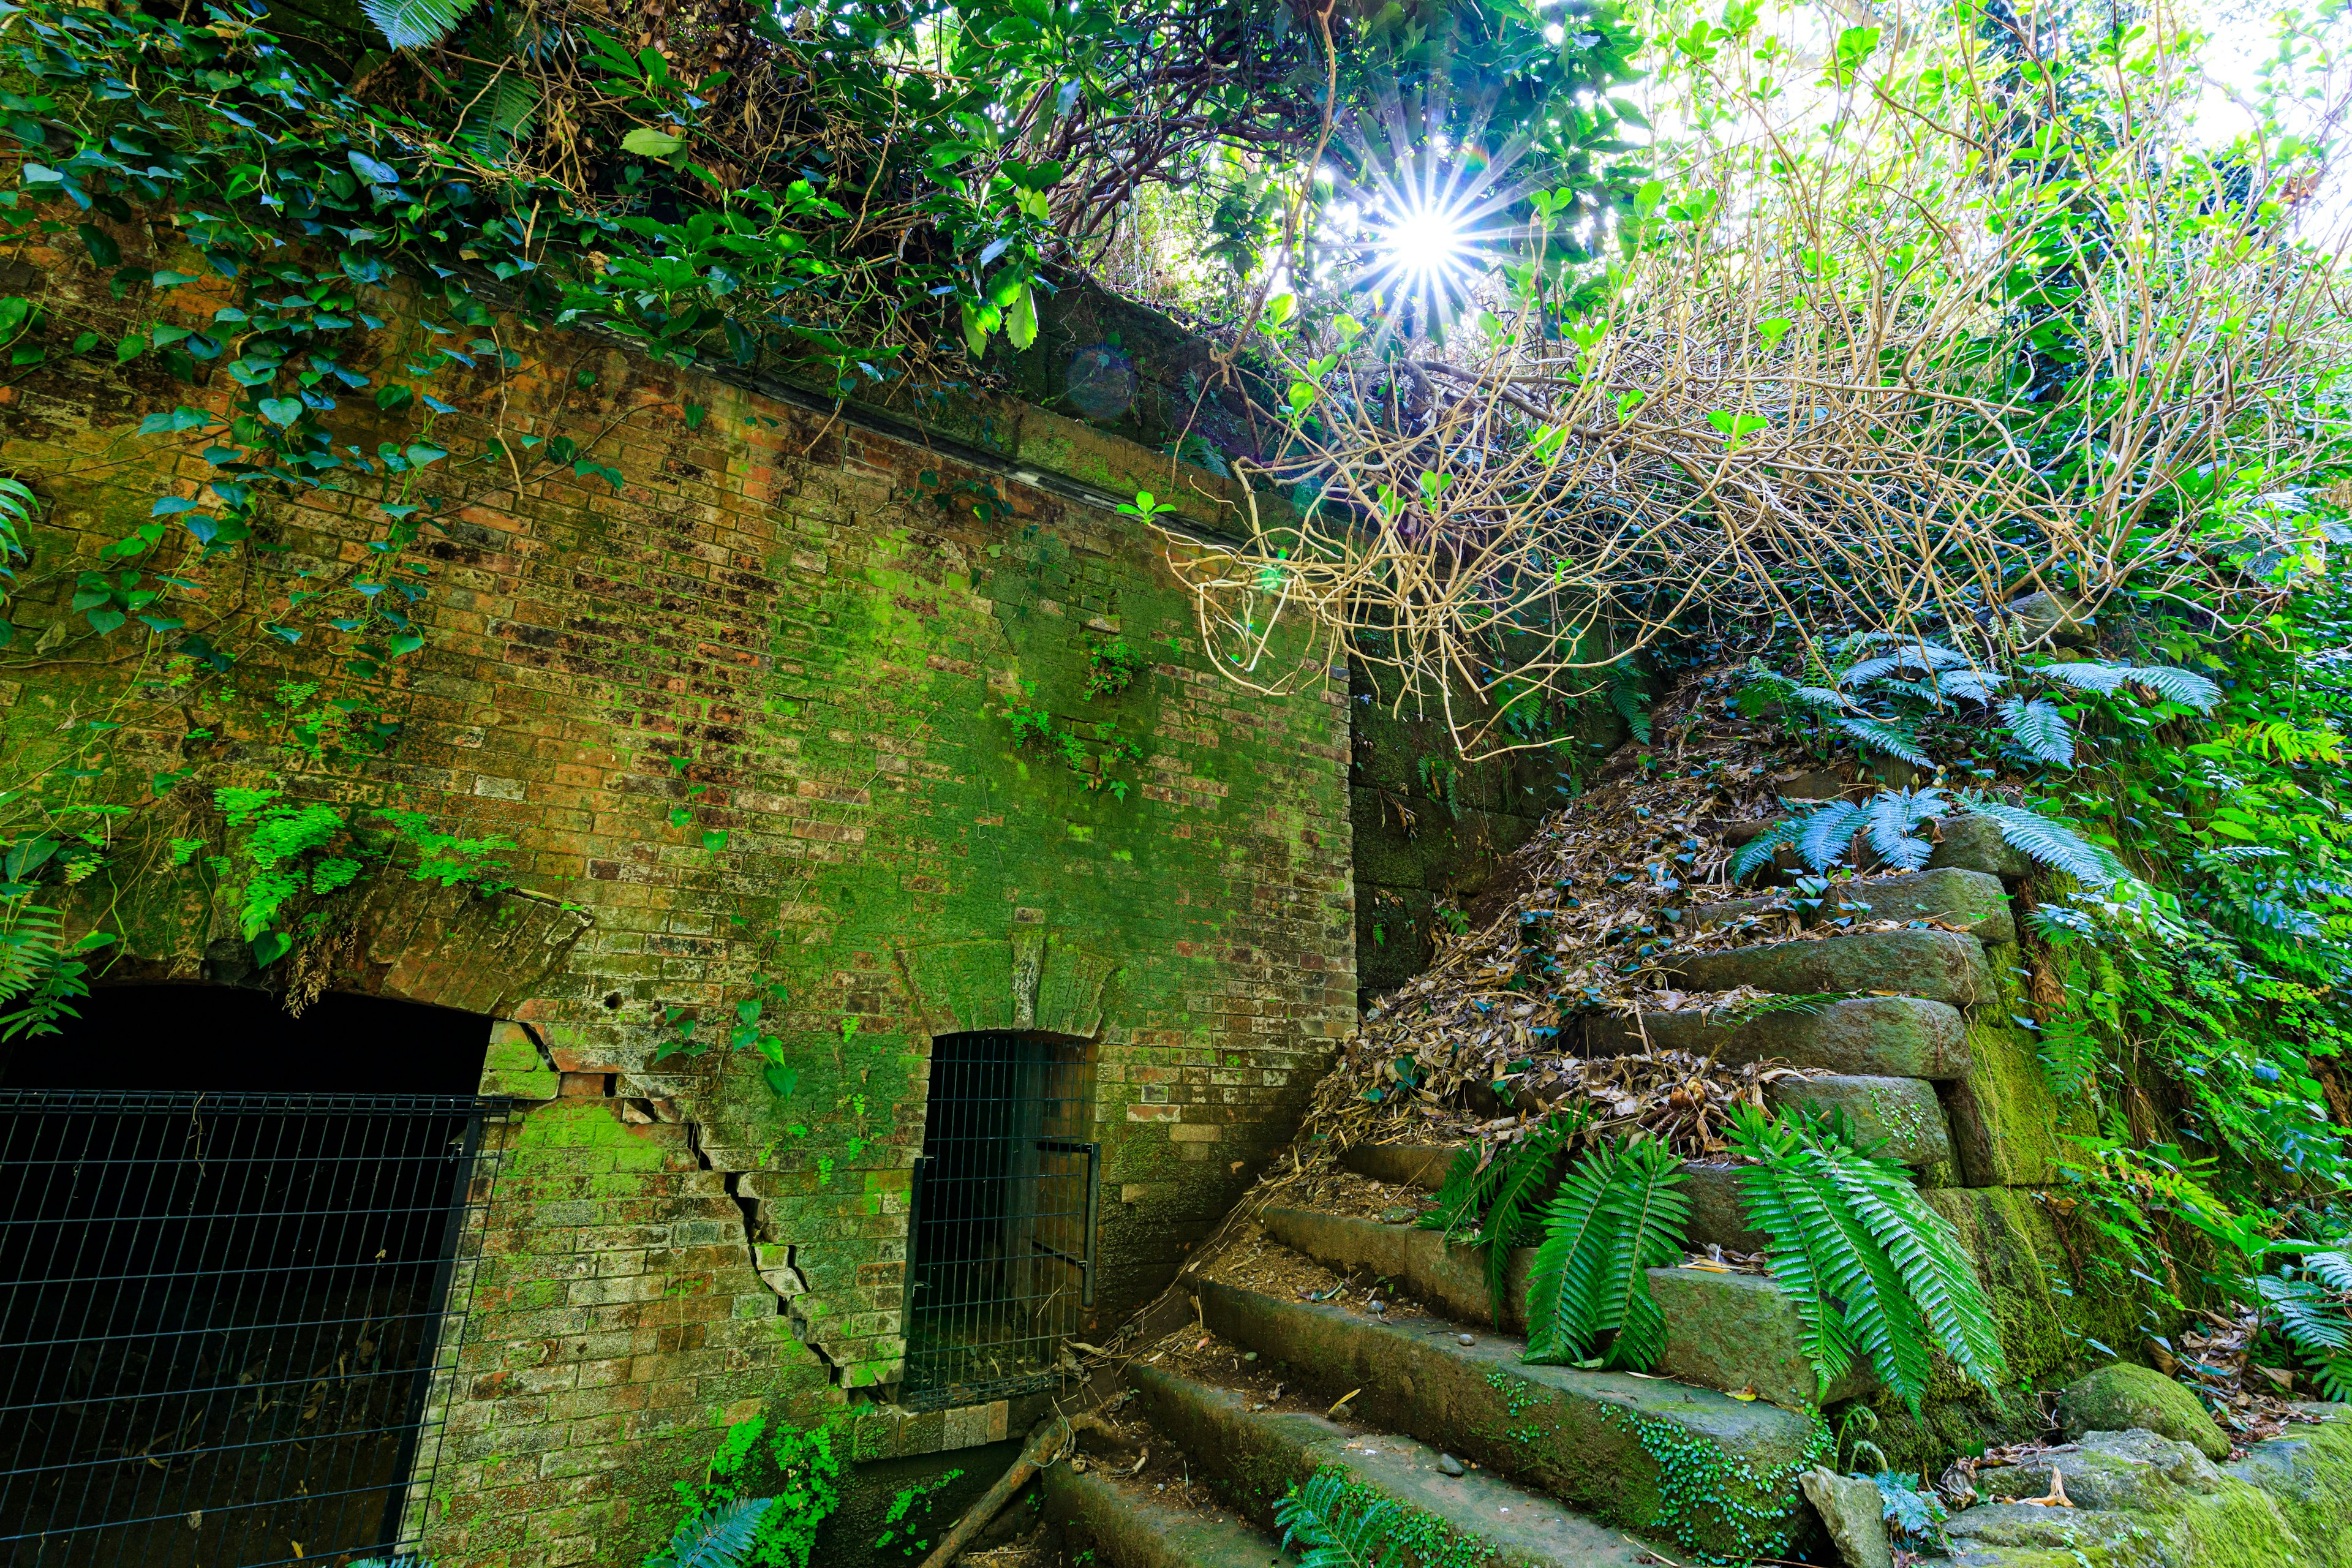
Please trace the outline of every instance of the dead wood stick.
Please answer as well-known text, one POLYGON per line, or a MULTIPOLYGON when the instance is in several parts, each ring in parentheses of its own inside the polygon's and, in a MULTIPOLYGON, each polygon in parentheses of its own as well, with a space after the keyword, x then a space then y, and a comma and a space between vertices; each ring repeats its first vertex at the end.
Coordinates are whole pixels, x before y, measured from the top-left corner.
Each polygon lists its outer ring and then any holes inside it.
POLYGON ((1108 1424, 1089 1414, 1073 1417, 1048 1416, 1032 1428, 1019 1457, 1002 1478, 960 1518, 949 1534, 923 1563, 920 1568, 945 1568, 995 1517, 1029 1479, 1062 1458, 1074 1444, 1078 1430, 1112 1431, 1108 1424))

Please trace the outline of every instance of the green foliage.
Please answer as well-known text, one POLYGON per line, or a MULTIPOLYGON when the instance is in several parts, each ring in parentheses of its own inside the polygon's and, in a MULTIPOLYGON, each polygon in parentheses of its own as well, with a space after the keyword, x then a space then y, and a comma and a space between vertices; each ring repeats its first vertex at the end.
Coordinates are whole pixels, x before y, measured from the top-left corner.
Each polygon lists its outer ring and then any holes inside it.
POLYGON ((1631 1410, 1612 1409, 1610 1417, 1622 1421, 1658 1467, 1660 1500, 1649 1529, 1669 1533, 1700 1562, 1743 1564, 1759 1559, 1781 1557, 1812 1515, 1802 1502, 1799 1477, 1832 1456, 1834 1447, 1829 1429, 1817 1415, 1811 1415, 1806 1449, 1793 1460, 1759 1471, 1749 1461, 1733 1458, 1717 1438, 1677 1423, 1654 1419, 1631 1410), (1700 1543, 1711 1538, 1719 1542, 1728 1527, 1730 1552, 1711 1551, 1700 1543))
POLYGON ((1115 637, 1106 642, 1096 642, 1089 647, 1088 672, 1086 687, 1087 697, 1115 697, 1124 692, 1148 663, 1145 657, 1123 638, 1115 637))
POLYGON ((1276 1504, 1275 1523, 1281 1531, 1284 1550, 1299 1549, 1299 1568, 1400 1568, 1404 1560, 1405 1543, 1395 1538, 1402 1510, 1393 1500, 1360 1493, 1353 1495, 1348 1475, 1336 1468, 1318 1471, 1302 1485, 1295 1483, 1276 1504))
MULTIPOLYGON (((819 1525, 838 1507, 842 1460, 835 1453, 833 1430, 823 1426, 803 1430, 782 1426, 771 1435, 764 1415, 730 1425, 701 1482, 675 1486, 688 1515, 667 1551, 673 1552, 697 1526, 725 1514, 731 1521, 752 1521, 746 1542, 728 1563, 748 1568, 808 1568, 819 1525)), ((687 1568, 687 1560, 656 1554, 647 1558, 644 1568, 687 1568)))
POLYGON ((646 1568, 743 1568, 761 1560, 754 1555, 759 1539, 780 1506, 774 1499, 738 1499, 709 1505, 681 1523, 667 1544, 646 1560, 646 1568))
POLYGON ((1892 1542, 1912 1552, 1940 1550, 1946 1545, 1941 1526, 1949 1515, 1939 1496, 1908 1474, 1882 1470, 1868 1475, 1880 1492, 1884 1519, 1892 1542))
POLYGON ((1755 1162, 1739 1178, 1748 1221, 1769 1236, 1772 1276, 1800 1309, 1804 1350, 1825 1391, 1845 1373, 1856 1355, 1867 1357, 1882 1383, 1916 1415, 1927 1384, 1930 1347, 1943 1351, 1964 1377, 1988 1390, 1996 1390, 2007 1373, 1992 1312, 1951 1224, 1925 1204, 1905 1168, 1856 1147, 1850 1124, 1840 1115, 1773 1121, 1751 1106, 1736 1111, 1730 1140, 1735 1152, 1755 1162))
POLYGON ((1041 752, 1056 758, 1089 790, 1106 791, 1124 802, 1131 782, 1112 773, 1110 765, 1118 761, 1139 763, 1146 756, 1140 744, 1124 738, 1115 719, 1091 726, 1098 732, 1092 743, 1073 725, 1056 721, 1046 708, 1010 704, 1003 710, 1013 728, 1015 744, 1024 750, 1041 752))
POLYGON ((110 933, 92 932, 69 944, 59 942, 58 910, 32 903, 27 893, 0 897, 0 1043, 59 1033, 57 1019, 79 1017, 73 1004, 88 994, 86 955, 114 942, 110 933))
POLYGON ((1674 1190, 1681 1179, 1679 1157, 1663 1141, 1636 1137, 1620 1143, 1602 1141, 1587 1151, 1563 1177, 1548 1210, 1546 1234, 1531 1272, 1528 1302, 1528 1361, 1621 1366, 1640 1372, 1654 1364, 1664 1350, 1664 1318, 1649 1293, 1645 1270, 1681 1261, 1688 1202, 1674 1190))
POLYGON ((965 1474, 961 1468, 951 1468, 930 1479, 895 1493, 886 1510, 883 1530, 872 1544, 877 1551, 896 1545, 902 1556, 914 1557, 930 1551, 931 1515, 935 1496, 965 1474))

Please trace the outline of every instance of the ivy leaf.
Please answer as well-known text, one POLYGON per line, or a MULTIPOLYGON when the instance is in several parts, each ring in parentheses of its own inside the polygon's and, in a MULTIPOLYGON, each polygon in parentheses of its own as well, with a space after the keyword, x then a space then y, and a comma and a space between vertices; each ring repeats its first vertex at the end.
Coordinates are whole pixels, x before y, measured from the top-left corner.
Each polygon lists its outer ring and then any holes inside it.
POLYGON ((257 966, 267 967, 286 955, 292 947, 291 939, 283 932, 268 930, 252 942, 251 948, 257 966))
POLYGON ((1005 330, 1008 340, 1016 351, 1024 351, 1035 341, 1037 331, 1034 287, 1024 287, 1005 314, 1005 330))
POLYGON ((261 398, 257 405, 259 412, 273 423, 280 426, 290 426, 301 415, 304 405, 299 397, 261 398))
POLYGON ((92 261, 101 268, 114 268, 121 264, 121 258, 119 245, 94 224, 85 223, 77 226, 77 230, 92 261))

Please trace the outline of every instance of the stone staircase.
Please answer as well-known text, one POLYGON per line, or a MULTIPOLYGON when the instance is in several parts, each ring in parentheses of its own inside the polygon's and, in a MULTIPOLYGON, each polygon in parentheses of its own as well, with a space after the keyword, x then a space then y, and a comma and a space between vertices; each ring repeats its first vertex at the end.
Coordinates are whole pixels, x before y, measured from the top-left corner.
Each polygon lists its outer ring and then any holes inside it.
MULTIPOLYGON (((1411 1563, 1587 1565, 1794 1555, 1818 1531, 1795 1481, 1828 1447, 1794 1306, 1764 1275, 1690 1268, 1653 1269, 1650 1287, 1667 1321, 1666 1351, 1654 1376, 1528 1364, 1522 1360, 1529 1247, 1514 1251, 1499 1323, 1477 1253, 1446 1247, 1436 1232, 1344 1215, 1267 1208, 1252 1240, 1256 1268, 1291 1285, 1255 1288, 1206 1271, 1178 1352, 1128 1366, 1118 1417, 1139 1456, 1131 1478, 1114 1461, 1047 1472, 1047 1511, 1062 1522, 1066 1562, 1137 1568, 1180 1563, 1256 1567, 1280 1561, 1274 1509, 1291 1484, 1328 1469, 1398 1509, 1411 1563)), ((1581 1048, 1594 1056, 1660 1047, 1823 1069, 1823 1075, 1772 1086, 1781 1105, 1839 1106, 1931 1188, 1959 1184, 1997 1136, 1975 1091, 1971 1017, 2003 998, 1985 944, 2013 963, 2015 927, 2004 879, 2025 868, 1996 837, 1954 834, 1929 869, 1856 884, 1872 919, 1911 921, 1905 929, 1779 941, 1690 957, 1674 975, 1688 990, 1756 989, 1820 1000, 1727 1023, 1678 1011, 1589 1027, 1581 1048)), ((1693 1249, 1762 1250, 1741 1217, 1735 1166, 1686 1164, 1693 1249)), ((1343 1163, 1360 1176, 1406 1189, 1439 1186, 1453 1148, 1391 1143, 1350 1149, 1343 1163)), ((1702 926, 1738 921, 1764 901, 1739 899, 1689 910, 1702 926)), ((1830 1402, 1868 1392, 1865 1372, 1826 1392, 1830 1402)))

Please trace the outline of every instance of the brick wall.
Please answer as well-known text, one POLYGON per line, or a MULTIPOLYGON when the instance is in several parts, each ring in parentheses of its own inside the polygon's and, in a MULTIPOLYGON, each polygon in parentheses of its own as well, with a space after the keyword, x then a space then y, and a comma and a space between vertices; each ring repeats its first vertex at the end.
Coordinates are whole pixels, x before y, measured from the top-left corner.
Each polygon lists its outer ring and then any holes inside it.
MULTIPOLYGON (((698 1468, 724 1423, 760 1409, 804 1422, 887 1392, 902 1353, 908 1174, 922 1141, 929 1040, 952 1028, 1028 1026, 1094 1040, 1105 1163, 1097 1324, 1110 1325, 1154 1290, 1287 1131, 1312 1076, 1353 1017, 1345 673, 1286 700, 1252 697, 1207 667, 1187 598, 1151 535, 1058 482, 1166 472, 1165 461, 1019 405, 960 404, 945 422, 991 437, 1030 472, 1025 483, 743 384, 665 368, 590 337, 523 331, 508 321, 493 335, 523 348, 520 368, 442 375, 434 439, 463 458, 488 439, 569 437, 625 476, 463 489, 452 458, 444 525, 428 535, 427 646, 376 681, 352 675, 320 638, 247 654, 226 680, 187 679, 164 658, 175 637, 95 639, 67 604, 73 574, 207 470, 173 441, 135 433, 144 415, 224 397, 103 353, 35 369, 0 394, 0 462, 45 502, 0 680, 9 773, 23 776, 96 739, 111 770, 81 788, 132 806, 105 876, 75 889, 77 917, 125 933, 111 979, 260 983, 235 931, 235 890, 159 863, 162 838, 221 834, 209 787, 272 784, 363 809, 397 804, 454 830, 511 837, 522 888, 498 905, 384 879, 337 895, 334 984, 502 1016, 486 1082, 531 1101, 509 1132, 442 1468, 431 1545, 467 1567, 633 1563, 676 1515, 667 1482, 698 1468), (768 1008, 800 1081, 779 1101, 746 1054, 652 1059, 675 1008, 711 1020, 771 984, 789 998, 768 1008), (285 747, 278 682, 381 704, 401 730, 382 759, 329 768, 285 747), (1016 741, 1003 710, 1017 701, 1099 741, 1112 720, 1144 755, 1108 765, 1126 795, 1016 741), (1149 656, 1126 693, 1087 697, 1088 647, 1116 635, 1149 656), (166 767, 197 772, 159 803, 144 784, 166 767)), ((383 521, 364 498, 326 491, 268 516, 262 552, 203 563, 184 535, 165 542, 163 562, 194 583, 193 625, 268 606, 363 558, 383 521)), ((68 254, 21 237, 0 279, 68 310, 135 318, 68 254)), ((129 264, 204 270, 162 231, 112 224, 129 264)), ((404 299, 383 296, 383 378, 425 339, 404 299)), ((186 285, 163 313, 200 325, 226 297, 186 285)), ((1003 1411, 961 1422, 970 1441, 1002 1436, 1003 1411)))

